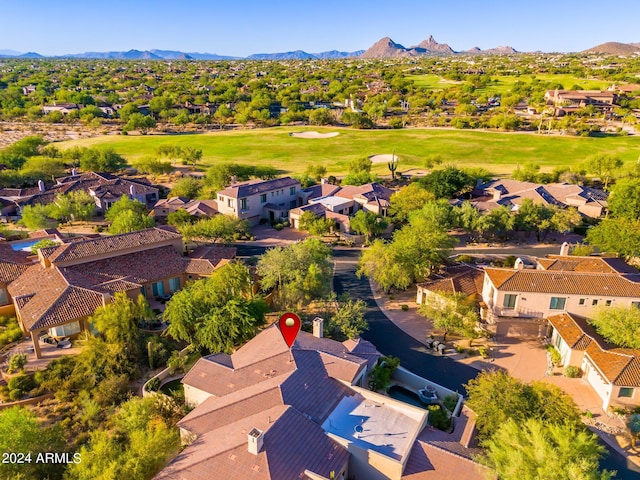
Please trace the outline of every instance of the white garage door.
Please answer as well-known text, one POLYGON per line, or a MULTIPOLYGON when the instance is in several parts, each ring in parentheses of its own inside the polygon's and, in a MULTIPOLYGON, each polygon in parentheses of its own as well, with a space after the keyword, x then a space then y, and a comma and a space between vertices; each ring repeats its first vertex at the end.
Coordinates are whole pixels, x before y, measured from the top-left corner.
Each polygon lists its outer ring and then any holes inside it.
POLYGON ((609 395, 611 387, 600 375, 596 369, 593 366, 589 360, 585 357, 583 364, 583 370, 585 371, 587 380, 602 400, 603 404, 607 402, 609 395))

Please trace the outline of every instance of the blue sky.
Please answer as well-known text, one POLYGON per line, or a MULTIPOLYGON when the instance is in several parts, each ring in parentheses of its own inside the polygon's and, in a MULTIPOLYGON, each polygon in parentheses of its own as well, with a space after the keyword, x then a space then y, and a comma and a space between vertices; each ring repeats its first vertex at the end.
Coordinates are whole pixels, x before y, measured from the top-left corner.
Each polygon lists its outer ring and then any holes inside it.
POLYGON ((612 3, 590 0, 567 0, 527 2, 516 0, 398 0, 341 0, 266 0, 262 1, 176 0, 110 0, 103 2, 92 0, 0 0, 0 49, 11 49, 22 52, 33 51, 48 55, 93 51, 165 49, 214 53, 243 57, 253 53, 269 53, 301 49, 311 53, 335 49, 346 51, 365 49, 385 35, 406 46, 414 45, 431 35, 439 42, 448 44, 455 50, 465 50, 473 47, 490 48, 500 45, 510 45, 520 51, 579 51, 607 41, 640 42, 640 1, 622 0, 612 3))

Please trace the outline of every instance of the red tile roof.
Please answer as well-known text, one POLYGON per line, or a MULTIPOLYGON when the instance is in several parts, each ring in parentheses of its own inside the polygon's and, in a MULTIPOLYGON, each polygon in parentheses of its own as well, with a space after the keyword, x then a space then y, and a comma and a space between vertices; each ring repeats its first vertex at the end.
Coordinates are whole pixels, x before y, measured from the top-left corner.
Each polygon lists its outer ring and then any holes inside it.
POLYGON ((462 293, 466 295, 481 295, 484 278, 484 271, 470 266, 463 269, 458 269, 459 273, 456 273, 451 276, 445 278, 419 284, 420 287, 430 291, 448 293, 462 293))
POLYGON ((547 259, 540 259, 539 263, 547 270, 584 272, 599 273, 619 273, 638 274, 638 270, 626 263, 623 259, 614 257, 571 256, 549 255, 547 259))
POLYGON ((469 459, 456 454, 432 443, 427 443, 420 441, 416 441, 413 447, 401 480, 475 480, 487 478, 497 478, 488 468, 476 463, 469 459))
POLYGON ((51 253, 47 250, 49 261, 56 263, 78 260, 98 255, 109 253, 115 255, 120 251, 143 246, 154 248, 158 242, 182 239, 181 235, 173 231, 169 228, 162 228, 156 227, 123 234, 102 237, 98 239, 91 239, 59 246, 51 253))
POLYGON ((551 324, 570 347, 577 350, 583 349, 594 364, 610 383, 618 386, 635 387, 640 387, 640 349, 618 348, 608 343, 589 325, 584 317, 565 313, 553 316, 548 319, 551 324))
POLYGON ((495 287, 502 291, 551 293, 552 294, 569 294, 600 295, 612 297, 640 297, 640 274, 613 274, 567 271, 541 270, 519 270, 495 268, 485 268, 485 272, 495 287))

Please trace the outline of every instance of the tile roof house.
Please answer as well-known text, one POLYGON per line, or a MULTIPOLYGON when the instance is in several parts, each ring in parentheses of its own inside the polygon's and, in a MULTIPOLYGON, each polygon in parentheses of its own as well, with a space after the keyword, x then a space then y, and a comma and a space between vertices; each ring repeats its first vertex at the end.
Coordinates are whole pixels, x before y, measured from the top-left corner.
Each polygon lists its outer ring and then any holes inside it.
POLYGON ((532 200, 535 204, 554 205, 564 208, 569 207, 575 207, 582 214, 593 218, 597 218, 606 213, 608 193, 601 190, 573 184, 563 183, 540 184, 531 182, 525 182, 508 179, 495 179, 476 185, 472 191, 471 203, 480 211, 489 211, 504 206, 514 211, 518 209, 525 198, 532 200))
POLYGON ((238 478, 292 480, 296 479, 319 480, 355 478, 378 479, 410 479, 450 478, 449 470, 459 472, 459 478, 479 478, 483 469, 470 460, 472 450, 460 444, 462 429, 454 437, 441 431, 443 438, 426 429, 426 410, 362 389, 367 373, 380 356, 373 345, 360 339, 341 343, 308 333, 301 331, 290 350, 284 342, 277 325, 272 325, 231 355, 219 354, 201 358, 183 379, 186 402, 196 407, 178 423, 183 440, 189 445, 157 475, 156 479, 238 478), (432 458, 438 469, 434 477, 432 458), (468 457, 453 453, 457 449, 468 457))
POLYGON ((235 183, 222 190, 217 192, 217 208, 220 213, 247 220, 252 225, 257 225, 262 218, 272 221, 277 221, 288 218, 288 211, 302 205, 304 201, 300 195, 301 186, 298 181, 290 177, 283 177, 264 181, 259 179, 235 183))
POLYGON ((21 189, 0 189, 0 199, 3 203, 2 216, 19 216, 22 208, 27 205, 52 203, 58 194, 65 194, 75 191, 84 191, 93 197, 98 211, 103 212, 123 196, 138 200, 150 207, 154 205, 158 199, 158 189, 152 186, 144 179, 126 179, 113 174, 92 172, 77 174, 73 172, 70 176, 58 178, 55 185, 47 186, 41 180, 37 187, 21 189))
POLYGON ((292 228, 299 228, 299 219, 305 211, 311 211, 319 217, 326 218, 333 218, 339 226, 341 232, 350 233, 349 217, 361 209, 372 212, 381 216, 386 216, 389 205, 390 198, 394 191, 375 182, 359 186, 346 186, 342 187, 326 184, 316 185, 303 190, 302 193, 310 204, 289 211, 289 218, 292 228))
POLYGON ((614 92, 608 91, 572 90, 556 90, 547 90, 544 97, 547 104, 554 107, 554 114, 558 116, 562 116, 568 113, 572 113, 589 105, 593 105, 600 111, 611 111, 617 102, 618 96, 614 92))
POLYGON ((573 365, 582 369, 583 376, 601 398, 603 410, 607 410, 609 406, 628 408, 640 405, 640 350, 617 347, 606 342, 587 321, 585 317, 578 315, 565 313, 547 317, 552 330, 550 336, 552 344, 558 349, 561 354, 563 366, 573 365))
POLYGON ((640 304, 640 272, 619 259, 602 257, 586 257, 553 255, 545 259, 539 259, 535 269, 517 268, 513 269, 486 267, 482 295, 486 307, 480 312, 485 320, 492 321, 499 317, 544 318, 562 312, 567 312, 589 317, 601 306, 621 306, 626 307, 640 304))
POLYGON ((433 295, 460 293, 480 301, 481 297, 484 278, 484 270, 470 265, 458 265, 460 266, 448 267, 444 276, 438 275, 430 281, 417 284, 417 293, 416 304, 423 304, 433 295))
POLYGON ((184 197, 173 197, 166 199, 161 199, 157 201, 151 210, 151 214, 156 218, 162 218, 167 217, 168 214, 179 210, 184 210, 191 215, 197 217, 210 217, 218 213, 217 206, 217 202, 214 200, 194 200, 184 197))
POLYGON ((159 297, 179 289, 189 279, 208 275, 227 259, 235 256, 235 249, 220 249, 211 247, 198 253, 195 258, 185 257, 182 236, 171 229, 158 227, 134 232, 79 241, 40 249, 37 262, 30 265, 8 285, 7 289, 12 298, 16 315, 24 332, 31 335, 36 355, 40 355, 38 337, 45 331, 55 337, 70 336, 91 328, 88 319, 98 307, 107 304, 116 292, 123 291, 133 299, 140 293, 147 297, 159 297))

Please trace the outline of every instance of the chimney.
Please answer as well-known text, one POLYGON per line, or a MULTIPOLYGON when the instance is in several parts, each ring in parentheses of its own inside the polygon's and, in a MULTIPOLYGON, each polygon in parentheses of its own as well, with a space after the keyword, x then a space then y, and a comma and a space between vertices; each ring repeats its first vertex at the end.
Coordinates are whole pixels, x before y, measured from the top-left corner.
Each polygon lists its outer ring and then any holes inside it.
POLYGON ((561 246, 560 252, 560 256, 568 256, 569 254, 569 246, 568 242, 563 242, 563 244, 561 246))
POLYGON ((323 185, 328 183, 328 182, 327 178, 321 178, 320 182, 322 186, 323 185))
POLYGON ((324 320, 320 317, 316 317, 313 321, 313 336, 319 338, 323 338, 323 332, 324 320))
POLYGON ((38 180, 38 188, 40 192, 44 192, 45 190, 45 185, 43 181, 42 180, 38 180))
POLYGON ((234 174, 232 177, 231 175, 231 185, 235 185, 237 182, 237 178, 234 174))
POLYGON ((135 198, 136 193, 135 189, 135 185, 131 184, 129 188, 130 196, 133 198, 135 198))
POLYGON ((256 428, 252 428, 248 434, 248 452, 254 455, 258 455, 262 449, 264 440, 264 435, 262 431, 256 428))
POLYGON ((497 201, 501 200, 502 193, 500 190, 496 189, 493 192, 493 200, 497 202, 497 201))
POLYGON ((76 176, 77 175, 77 171, 76 168, 72 168, 71 173, 72 176, 76 176))
POLYGON ((518 257, 515 262, 514 264, 514 268, 518 270, 523 270, 525 267, 525 265, 522 259, 523 258, 518 257))

